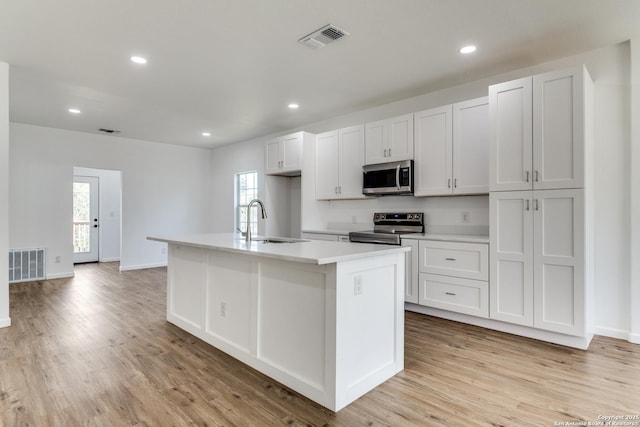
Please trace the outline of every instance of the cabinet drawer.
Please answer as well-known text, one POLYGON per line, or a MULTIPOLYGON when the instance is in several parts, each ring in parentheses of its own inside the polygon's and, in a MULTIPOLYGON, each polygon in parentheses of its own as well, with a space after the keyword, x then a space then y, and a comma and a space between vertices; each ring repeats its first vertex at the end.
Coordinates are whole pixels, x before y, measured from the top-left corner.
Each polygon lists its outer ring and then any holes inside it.
POLYGON ((488 318, 489 311, 488 300, 488 282, 484 281, 464 279, 452 277, 421 273, 419 276, 420 285, 419 292, 419 304, 427 306, 461 313, 475 316, 488 318))
POLYGON ((420 272, 465 278, 477 280, 488 280, 488 244, 431 241, 420 241, 420 272))

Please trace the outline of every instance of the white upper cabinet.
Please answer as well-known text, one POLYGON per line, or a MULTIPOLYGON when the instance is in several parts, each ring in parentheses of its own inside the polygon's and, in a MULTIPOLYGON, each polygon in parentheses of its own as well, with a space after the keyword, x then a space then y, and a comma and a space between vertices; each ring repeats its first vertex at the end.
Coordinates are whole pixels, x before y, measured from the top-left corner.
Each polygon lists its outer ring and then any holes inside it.
POLYGON ((466 194, 486 194, 489 190, 489 118, 487 97, 480 98, 414 113, 415 139, 415 196, 428 196, 466 194))
POLYGON ((488 97, 481 98, 453 104, 453 194, 485 194, 489 192, 489 112, 488 97))
POLYGON ((410 160, 414 158, 414 133, 413 114, 409 114, 393 118, 369 123, 365 124, 365 164, 375 164, 395 161, 410 160))
POLYGON ((448 105, 419 112, 414 114, 415 140, 414 185, 414 196, 445 195, 452 194, 452 146, 453 142, 452 127, 452 106, 448 105))
POLYGON ((302 157, 302 152, 305 136, 310 134, 301 131, 296 133, 277 138, 266 142, 265 147, 265 174, 270 175, 300 175, 301 171, 302 157))
POLYGON ((539 189, 584 188, 585 95, 589 94, 586 84, 590 79, 584 65, 569 70, 557 71, 494 85, 489 87, 491 149, 490 153, 491 191, 505 191, 539 189))
POLYGON ((366 198, 362 193, 362 167, 364 163, 364 126, 360 125, 316 135, 316 199, 322 200, 343 199, 351 199, 366 198))

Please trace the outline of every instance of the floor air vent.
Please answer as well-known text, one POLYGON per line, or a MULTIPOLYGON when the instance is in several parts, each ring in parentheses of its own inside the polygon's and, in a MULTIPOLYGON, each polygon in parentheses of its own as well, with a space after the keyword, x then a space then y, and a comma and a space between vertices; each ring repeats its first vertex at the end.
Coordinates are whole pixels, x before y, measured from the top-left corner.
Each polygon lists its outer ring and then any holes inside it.
POLYGON ((350 34, 345 31, 333 25, 329 24, 298 40, 299 43, 314 49, 321 48, 328 44, 350 34))
POLYGON ((41 280, 45 279, 45 248, 34 248, 32 249, 9 250, 9 283, 28 281, 41 280))

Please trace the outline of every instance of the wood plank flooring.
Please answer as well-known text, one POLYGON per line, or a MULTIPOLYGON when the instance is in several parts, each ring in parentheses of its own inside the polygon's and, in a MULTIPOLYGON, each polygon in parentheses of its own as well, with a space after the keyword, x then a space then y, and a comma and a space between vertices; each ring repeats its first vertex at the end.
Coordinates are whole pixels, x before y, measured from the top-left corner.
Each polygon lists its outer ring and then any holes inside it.
POLYGON ((471 426, 475 425, 534 426, 553 426, 555 422, 598 421, 599 415, 640 415, 640 346, 608 338, 596 337, 586 352, 407 312, 405 370, 336 414, 325 409, 166 322, 166 269, 119 272, 117 263, 77 265, 75 278, 10 285, 12 327, 0 329, 0 426, 281 426, 471 426))

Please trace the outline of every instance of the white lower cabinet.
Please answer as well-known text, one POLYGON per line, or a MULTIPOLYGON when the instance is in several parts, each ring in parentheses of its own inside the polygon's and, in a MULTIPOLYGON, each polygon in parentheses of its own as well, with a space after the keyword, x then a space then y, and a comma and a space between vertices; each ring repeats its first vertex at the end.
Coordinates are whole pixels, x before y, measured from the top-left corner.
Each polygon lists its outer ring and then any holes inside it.
POLYGON ((405 302, 419 304, 419 280, 418 276, 419 244, 418 240, 402 239, 401 242, 402 246, 406 246, 411 247, 411 252, 405 254, 405 302))
POLYGON ((424 273, 419 273, 419 304, 480 317, 488 317, 489 308, 488 295, 488 281, 483 281, 466 279, 455 277, 444 276, 424 273))
POLYGON ((491 265, 490 290, 490 317, 494 319, 570 335, 586 336, 586 323, 585 230, 585 215, 584 190, 542 190, 536 191, 495 192, 490 194, 491 265))
POLYGON ((474 243, 439 241, 420 240, 418 245, 419 249, 418 260, 418 304, 451 311, 485 318, 489 316, 488 273, 488 245, 483 243, 474 243))

